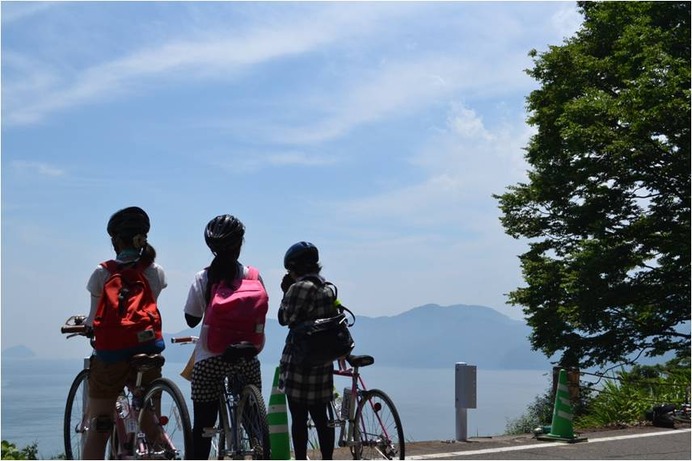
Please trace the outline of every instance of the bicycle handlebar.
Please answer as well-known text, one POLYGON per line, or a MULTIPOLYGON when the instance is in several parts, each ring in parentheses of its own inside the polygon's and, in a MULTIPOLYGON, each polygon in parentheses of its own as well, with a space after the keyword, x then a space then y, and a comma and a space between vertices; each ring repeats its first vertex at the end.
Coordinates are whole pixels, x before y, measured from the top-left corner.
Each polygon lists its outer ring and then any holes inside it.
POLYGON ((65 325, 61 327, 61 333, 64 334, 86 334, 87 329, 87 325, 65 325))
POLYGON ((196 343, 198 339, 198 337, 194 336, 186 336, 184 337, 175 337, 171 338, 171 342, 175 344, 176 343, 183 344, 196 343))
POLYGON ((73 315, 67 319, 65 323, 61 328, 61 334, 67 334, 68 339, 72 337, 80 335, 81 336, 92 337, 92 328, 84 323, 86 321, 87 317, 83 315, 73 315))

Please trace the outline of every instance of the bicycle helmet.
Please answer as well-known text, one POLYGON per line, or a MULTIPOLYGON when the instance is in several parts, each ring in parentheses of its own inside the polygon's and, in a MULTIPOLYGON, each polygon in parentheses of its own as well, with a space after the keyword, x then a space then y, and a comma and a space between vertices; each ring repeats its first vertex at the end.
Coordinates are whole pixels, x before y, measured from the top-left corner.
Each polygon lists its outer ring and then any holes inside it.
POLYGON ((133 236, 138 234, 142 234, 146 235, 150 229, 150 221, 146 212, 140 208, 135 206, 122 209, 113 214, 109 220, 107 226, 107 232, 112 237, 129 236, 133 236))
POLYGON ((226 214, 218 216, 211 220, 207 225, 205 231, 205 241, 209 248, 215 253, 228 249, 237 248, 242 244, 245 228, 241 221, 231 215, 226 214))
POLYGON ((319 260, 319 253, 317 248, 313 243, 302 241, 291 246, 287 251, 284 258, 284 267, 288 270, 294 270, 298 267, 304 267, 304 266, 317 264, 319 260))

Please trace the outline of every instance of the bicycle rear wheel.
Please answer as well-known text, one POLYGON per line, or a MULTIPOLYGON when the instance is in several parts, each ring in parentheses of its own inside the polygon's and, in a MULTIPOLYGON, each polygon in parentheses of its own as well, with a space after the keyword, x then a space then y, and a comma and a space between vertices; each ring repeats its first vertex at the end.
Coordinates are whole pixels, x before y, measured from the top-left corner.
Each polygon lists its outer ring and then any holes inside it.
POLYGON ((87 414, 88 384, 88 378, 89 370, 85 369, 78 373, 73 382, 68 393, 65 409, 63 426, 65 454, 66 459, 82 459, 82 453, 84 445, 86 441, 88 427, 87 414))
POLYGON ((266 407, 260 391, 255 385, 245 385, 242 390, 238 410, 237 424, 240 429, 239 434, 240 438, 239 443, 241 451, 247 457, 244 459, 270 459, 270 445, 269 430, 267 420, 266 407))
POLYGON ((353 451, 354 459, 405 459, 405 449, 403 429, 399 415, 391 399, 382 391, 374 389, 365 392, 359 402, 355 418, 354 437, 355 446, 353 451))
POLYGON ((159 426, 163 432, 163 438, 155 442, 149 441, 149 459, 189 459, 192 455, 192 434, 189 413, 183 396, 178 387, 173 382, 166 378, 160 378, 153 381, 147 388, 142 401, 142 408, 139 414, 139 427, 144 430, 147 426, 145 418, 153 418, 154 424, 159 426))

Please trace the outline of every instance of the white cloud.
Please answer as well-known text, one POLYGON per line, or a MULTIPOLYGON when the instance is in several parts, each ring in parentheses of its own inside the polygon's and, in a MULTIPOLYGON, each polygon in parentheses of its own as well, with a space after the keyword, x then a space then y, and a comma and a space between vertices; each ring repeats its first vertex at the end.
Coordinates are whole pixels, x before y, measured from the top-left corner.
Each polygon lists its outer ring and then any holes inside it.
POLYGON ((573 3, 568 3, 564 7, 553 14, 550 19, 553 29, 564 38, 573 35, 580 27, 584 18, 577 10, 573 3))
POLYGON ((420 168, 421 180, 414 184, 382 191, 376 194, 342 202, 330 208, 339 210, 339 217, 348 220, 359 219, 374 225, 397 228, 401 225, 435 229, 479 231, 488 225, 496 225, 496 208, 492 194, 502 193, 507 186, 523 179, 525 166, 522 148, 526 145, 531 132, 519 118, 512 124, 500 125, 494 128, 486 127, 473 110, 454 102, 450 107, 444 126, 430 139, 425 148, 409 161, 420 168), (489 211, 492 216, 490 224, 487 219, 489 211))
POLYGON ((275 152, 254 152, 234 153, 226 155, 221 159, 212 160, 210 163, 227 171, 241 174, 258 171, 267 168, 277 168, 289 166, 318 167, 333 165, 341 161, 337 158, 326 154, 311 154, 299 151, 279 151, 275 152))
MULTIPOLYGON (((186 31, 181 31, 168 42, 154 47, 145 47, 131 52, 127 55, 82 69, 73 77, 62 75, 60 79, 52 79, 53 85, 34 85, 33 92, 28 89, 5 101, 7 105, 5 121, 11 124, 35 123, 52 112, 69 108, 73 106, 111 99, 123 93, 134 91, 135 87, 161 83, 161 79, 189 83, 189 79, 209 78, 229 80, 234 73, 255 65, 285 57, 307 53, 352 33, 352 21, 367 20, 367 15, 359 18, 355 15, 329 15, 324 12, 315 16, 309 15, 293 21, 284 21, 278 26, 271 28, 261 25, 245 30, 230 30, 205 31, 201 36, 196 35, 181 39, 186 31)), ((17 68, 15 78, 3 83, 5 94, 13 95, 15 89, 26 87, 29 82, 23 77, 34 73, 52 75, 57 69, 41 69, 35 62, 31 72, 23 72, 21 67, 17 68)))
POLYGON ((42 176, 54 177, 63 176, 67 173, 65 170, 50 164, 42 162, 30 161, 21 161, 17 160, 11 162, 12 167, 17 171, 42 176))
POLYGON ((3 25, 8 25, 39 14, 53 7, 56 3, 52 2, 3 2, 2 7, 2 14, 1 16, 3 25))

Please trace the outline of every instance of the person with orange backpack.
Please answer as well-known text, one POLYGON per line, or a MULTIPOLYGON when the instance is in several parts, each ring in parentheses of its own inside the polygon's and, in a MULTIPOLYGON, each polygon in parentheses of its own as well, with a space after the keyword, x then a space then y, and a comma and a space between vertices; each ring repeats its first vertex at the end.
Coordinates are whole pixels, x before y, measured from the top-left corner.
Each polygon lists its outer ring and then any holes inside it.
MULTIPOLYGON (((91 308, 85 324, 92 329, 94 351, 90 359, 90 370, 88 380, 88 395, 89 429, 83 452, 84 459, 104 459, 105 449, 113 427, 113 411, 117 397, 126 384, 134 384, 136 373, 129 364, 129 358, 140 353, 160 353, 164 348, 160 315, 156 301, 160 293, 167 285, 164 270, 155 262, 156 252, 146 239, 150 228, 149 216, 141 208, 133 206, 119 210, 108 220, 107 229, 116 257, 100 264, 88 279, 87 288, 91 295, 91 308)), ((144 373, 143 385, 161 377, 161 368, 148 370, 144 373)), ((156 439, 155 428, 142 427, 152 441, 156 439)))
POLYGON ((260 362, 256 355, 251 358, 243 358, 238 361, 227 361, 224 353, 228 346, 247 342, 254 345, 258 355, 264 346, 264 329, 268 303, 268 296, 258 270, 251 266, 244 266, 238 260, 246 229, 241 221, 232 215, 225 214, 215 217, 207 224, 204 234, 206 243, 214 256, 210 266, 197 273, 190 288, 184 310, 186 321, 192 329, 203 321, 199 338, 193 353, 194 361, 191 376, 191 398, 193 402, 193 459, 208 459, 212 440, 204 435, 204 428, 213 427, 219 411, 218 404, 224 376, 240 374, 245 384, 254 384, 261 390, 261 379, 260 362))

